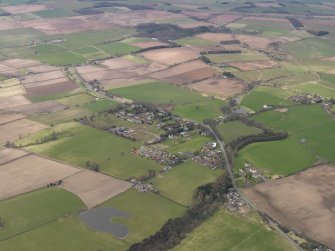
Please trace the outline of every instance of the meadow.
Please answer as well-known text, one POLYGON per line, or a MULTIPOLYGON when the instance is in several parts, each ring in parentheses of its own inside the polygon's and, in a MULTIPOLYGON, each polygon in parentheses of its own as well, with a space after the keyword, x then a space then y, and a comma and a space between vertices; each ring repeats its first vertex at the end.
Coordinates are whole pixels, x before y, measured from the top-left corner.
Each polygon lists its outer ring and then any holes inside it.
POLYGON ((186 206, 190 206, 192 204, 194 192, 198 186, 211 182, 215 181, 218 176, 222 174, 223 170, 221 169, 212 170, 205 166, 196 163, 191 161, 188 161, 176 166, 171 170, 167 172, 161 174, 151 180, 151 183, 158 189, 160 194, 176 202, 186 206))
POLYGON ((206 250, 218 251, 223 250, 257 251, 262 250, 282 251, 280 250, 292 251, 296 249, 292 246, 277 233, 264 226, 258 216, 252 215, 242 216, 227 212, 223 209, 219 209, 214 215, 201 225, 194 230, 182 241, 180 245, 172 250, 177 251, 206 250))
POLYGON ((66 133, 72 135, 67 137, 62 137, 56 140, 39 145, 28 146, 27 149, 46 155, 50 157, 80 166, 85 168, 87 161, 99 163, 101 172, 103 172, 122 179, 127 179, 133 177, 139 177, 145 174, 150 170, 159 170, 161 167, 153 161, 143 158, 138 157, 132 152, 134 148, 139 147, 139 143, 105 132, 89 127, 84 126, 77 124, 77 126, 66 133))
POLYGON ((200 150, 203 145, 212 141, 212 138, 211 138, 207 136, 202 136, 196 133, 190 135, 190 137, 186 138, 179 138, 169 139, 163 143, 165 147, 164 150, 173 153, 192 153, 197 151, 200 150))
POLYGON ((231 121, 233 122, 229 122, 221 124, 220 124, 217 128, 220 134, 223 138, 225 143, 228 144, 237 139, 240 137, 245 136, 259 134, 263 131, 255 127, 248 126, 239 121, 231 121))
POLYGON ((250 61, 263 60, 267 60, 268 58, 264 55, 259 53, 253 52, 245 52, 247 53, 235 54, 214 54, 206 55, 210 60, 211 62, 216 63, 224 63, 240 61, 250 61))

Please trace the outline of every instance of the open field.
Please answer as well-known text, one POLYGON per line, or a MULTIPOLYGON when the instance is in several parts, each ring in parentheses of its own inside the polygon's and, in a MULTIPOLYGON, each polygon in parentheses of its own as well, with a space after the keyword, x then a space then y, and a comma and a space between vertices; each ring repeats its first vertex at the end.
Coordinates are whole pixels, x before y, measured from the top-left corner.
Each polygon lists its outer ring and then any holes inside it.
POLYGON ((6 222, 4 227, 0 233, 0 250, 1 248, 1 243, 6 239, 30 230, 68 215, 74 214, 86 208, 85 207, 78 197, 58 188, 46 188, 38 190, 22 195, 6 200, 0 202, 0 211, 2 220, 6 222))
POLYGON ((322 96, 326 98, 335 98, 335 85, 334 87, 332 83, 330 86, 325 85, 323 82, 316 83, 310 82, 312 83, 306 83, 297 85, 293 85, 288 88, 290 90, 292 90, 299 93, 307 93, 313 95, 318 95, 322 96))
POLYGON ((50 183, 59 181, 68 176, 70 176, 78 172, 79 169, 62 164, 61 163, 42 158, 34 155, 28 155, 23 157, 7 163, 3 164, 0 171, 1 172, 0 199, 4 199, 12 197, 20 194, 29 192, 39 188, 45 187, 50 183))
POLYGON ((6 148, 2 150, 0 150, 0 165, 1 165, 5 164, 9 162, 25 156, 29 154, 28 152, 16 149, 6 148))
POLYGON ((16 120, 12 122, 0 125, 0 145, 4 145, 7 141, 12 142, 22 137, 41 130, 45 128, 46 128, 46 126, 37 122, 32 121, 25 118, 21 118, 23 119, 16 120))
POLYGON ((333 161, 335 160, 333 152, 334 142, 333 140, 335 133, 334 125, 335 121, 320 105, 311 105, 307 106, 301 105, 299 106, 289 107, 287 112, 283 113, 272 111, 260 114, 256 116, 256 119, 261 122, 276 129, 288 131, 290 135, 297 137, 307 149, 320 159, 323 160, 333 161))
POLYGON ((189 206, 192 204, 193 198, 193 194, 197 187, 213 181, 220 175, 222 174, 223 170, 218 169, 212 170, 205 166, 189 161, 182 164, 178 165, 169 171, 159 175, 150 181, 153 183, 154 187, 158 189, 160 194, 178 203, 189 206), (193 175, 190 178, 190 173, 193 175))
POLYGON ((159 71, 149 75, 151 78, 160 80, 160 81, 172 83, 180 85, 190 84, 206 79, 214 77, 218 74, 217 72, 206 64, 199 60, 189 62, 185 63, 166 69, 168 70, 159 71))
POLYGON ((61 187, 70 192, 77 195, 86 205, 89 208, 93 207, 119 194, 124 192, 133 186, 132 184, 106 175, 91 171, 85 170, 64 179, 61 187))
POLYGON ((234 140, 238 139, 239 137, 251 135, 259 134, 263 131, 255 127, 251 127, 246 125, 239 121, 234 121, 230 122, 224 123, 218 126, 217 128, 219 132, 224 139, 225 143, 228 144, 234 140))
POLYGON ((219 251, 222 250, 230 250, 253 251, 266 250, 281 251, 281 250, 292 251, 296 249, 292 246, 278 234, 266 227, 260 219, 252 215, 242 217, 226 211, 223 209, 219 209, 216 213, 202 224, 193 230, 177 247, 172 250, 176 251, 207 250, 219 251))
POLYGON ((244 97, 241 104, 255 111, 259 110, 259 109, 263 108, 263 105, 286 106, 292 105, 293 103, 286 98, 288 98, 290 94, 281 89, 277 88, 261 86, 254 89, 248 94, 244 97))
POLYGON ((241 81, 234 79, 230 79, 219 77, 214 77, 216 78, 212 78, 204 80, 188 85, 188 87, 201 93, 205 93, 209 95, 212 95, 224 98, 227 98, 235 95, 240 93, 245 90, 245 86, 241 81))
POLYGON ((55 112, 63 110, 67 107, 55 101, 44 101, 44 102, 29 104, 12 107, 8 108, 7 111, 17 112, 22 113, 28 115, 36 114, 47 113, 55 112))
POLYGON ((147 173, 148 170, 159 170, 161 166, 150 160, 138 157, 132 152, 134 148, 138 147, 139 143, 105 132, 78 124, 74 123, 71 127, 65 128, 63 134, 65 135, 56 140, 39 145, 34 145, 27 147, 27 149, 38 152, 56 159, 58 159, 81 166, 85 168, 87 161, 98 163, 100 166, 100 171, 117 177, 123 179, 134 177, 138 177, 147 173), (93 148, 91 146, 99 146, 93 148))
POLYGON ((334 213, 334 195, 333 191, 335 187, 334 179, 335 175, 335 168, 332 166, 325 165, 316 167, 286 178, 255 186, 256 187, 244 190, 244 192, 255 204, 261 208, 270 216, 281 224, 289 228, 300 232, 308 237, 326 245, 330 248, 335 249, 335 241, 333 237, 334 213))
POLYGON ((80 250, 84 251, 101 250, 110 250, 111 247, 120 250, 125 250, 132 244, 156 232, 168 219, 180 216, 184 213, 185 208, 157 195, 150 193, 142 193, 135 190, 131 190, 119 195, 104 203, 99 207, 113 207, 128 213, 131 218, 113 218, 113 222, 124 224, 129 230, 129 235, 123 240, 119 240, 108 234, 91 230, 76 216, 71 215, 45 225, 17 236, 16 237, 0 243, 0 250, 13 251, 26 249, 37 251, 45 251, 43 250, 57 251, 62 250, 67 251, 80 250), (143 224, 143 222, 150 222, 150 224, 143 224))
POLYGON ((5 112, 1 111, 0 114, 0 125, 1 125, 17 120, 21 119, 25 117, 25 115, 8 112, 5 112))
POLYGON ((170 152, 177 154, 178 153, 192 153, 197 151, 200 150, 203 145, 212 141, 212 138, 211 138, 207 136, 202 136, 198 134, 193 134, 188 138, 178 138, 170 139, 165 142, 164 143, 164 150, 170 152))
POLYGON ((171 66, 177 64, 183 63, 189 61, 197 59, 199 56, 198 54, 186 48, 168 48, 166 49, 161 49, 153 50, 142 53, 140 54, 144 57, 149 60, 156 61, 156 62, 171 66))
POLYGON ((4 10, 12 14, 25 13, 29 12, 33 12, 37 11, 46 10, 46 6, 42 4, 27 4, 23 5, 18 5, 3 7, 4 10))
POLYGON ((265 60, 269 59, 264 55, 259 53, 249 52, 245 52, 247 53, 235 54, 215 54, 205 55, 214 63, 224 63, 233 62, 256 61, 265 60))
POLYGON ((275 68, 279 66, 280 65, 276 62, 272 60, 260 60, 262 61, 244 62, 235 62, 229 63, 230 66, 238 68, 239 70, 246 71, 262 70, 264 69, 275 68))
POLYGON ((13 107, 18 106, 31 104, 31 102, 26 98, 22 95, 14 95, 16 96, 2 97, 1 96, 0 103, 0 109, 4 110, 13 107))

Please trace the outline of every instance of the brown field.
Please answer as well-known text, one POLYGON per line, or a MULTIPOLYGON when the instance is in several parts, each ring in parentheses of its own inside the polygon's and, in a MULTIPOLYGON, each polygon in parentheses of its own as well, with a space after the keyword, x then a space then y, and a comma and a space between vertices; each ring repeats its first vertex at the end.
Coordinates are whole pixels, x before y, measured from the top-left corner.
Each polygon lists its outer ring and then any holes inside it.
POLYGON ((62 110, 66 108, 67 107, 55 101, 46 101, 42 102, 36 103, 20 106, 17 106, 6 109, 9 111, 22 113, 27 115, 45 113, 54 112, 62 110))
POLYGON ((256 2, 255 5, 259 7, 265 8, 270 7, 276 7, 274 8, 278 7, 281 7, 278 3, 272 2, 256 2))
POLYGON ((16 149, 8 148, 7 148, 0 151, 0 165, 2 165, 9 162, 17 159, 27 155, 29 154, 28 152, 16 149))
POLYGON ((114 27, 120 26, 124 27, 137 26, 138 24, 152 22, 157 22, 157 21, 177 18, 182 16, 178 14, 175 14, 164 11, 148 10, 140 10, 142 11, 121 12, 111 13, 107 13, 95 15, 90 15, 70 17, 60 18, 55 18, 36 20, 22 21, 21 24, 24 27, 28 27, 36 29, 48 35, 61 34, 66 34, 85 31, 94 30, 99 30, 110 29, 114 27))
POLYGON ((13 113, 7 112, 0 112, 0 125, 1 125, 17 120, 21 119, 25 117, 25 115, 13 113))
POLYGON ((134 62, 130 61, 125 58, 112 58, 114 59, 109 59, 102 62, 101 64, 111 69, 115 70, 130 67, 136 66, 138 65, 134 62))
POLYGON ((12 6, 2 7, 5 11, 10 13, 13 14, 26 13, 38 11, 45 10, 48 8, 45 5, 41 4, 24 4, 22 5, 16 5, 12 6))
POLYGON ((10 75, 15 75, 19 76, 23 74, 32 73, 45 73, 59 70, 59 68, 53 66, 45 65, 44 65, 39 62, 33 60, 19 59, 9 59, 11 60, 0 61, 0 73, 10 75))
POLYGON ((240 18, 241 17, 237 15, 221 14, 223 15, 218 15, 208 20, 208 22, 220 25, 227 24, 228 24, 235 21, 236 20, 240 18))
POLYGON ((215 76, 218 73, 200 60, 196 60, 182 64, 181 64, 163 71, 157 72, 149 75, 151 78, 156 79, 163 81, 181 85, 183 84, 187 84, 215 76))
POLYGON ((80 74, 87 74, 96 72, 100 71, 104 71, 106 70, 105 68, 91 65, 82 65, 84 66, 80 66, 76 67, 77 72, 80 74))
POLYGON ((249 71, 266 69, 279 67, 279 65, 276 61, 270 60, 259 60, 261 61, 243 62, 235 62, 229 63, 230 66, 238 68, 240 70, 245 71, 249 71))
POLYGON ((267 17, 263 17, 251 16, 247 16, 249 17, 245 17, 241 20, 253 20, 269 22, 269 23, 274 22, 286 23, 290 24, 291 23, 287 20, 289 19, 282 18, 278 18, 272 17, 274 18, 267 17))
POLYGON ((327 58, 323 58, 323 60, 332 61, 330 62, 335 62, 335 57, 329 57, 327 58))
POLYGON ((199 55, 195 52, 184 47, 179 47, 181 48, 170 48, 153 50, 142 53, 140 54, 143 56, 147 59, 153 61, 155 61, 159 63, 172 66, 173 65, 182 63, 199 58, 199 55))
POLYGON ((12 21, 1 21, 0 24, 0 30, 6 30, 15 29, 20 27, 16 22, 12 21))
POLYGON ((199 27, 204 26, 210 26, 208 25, 217 26, 206 22, 196 21, 192 21, 194 22, 180 23, 176 25, 180 27, 181 28, 186 29, 199 27))
POLYGON ((81 74, 82 78, 86 81, 92 81, 96 79, 100 81, 106 80, 110 80, 118 78, 135 77, 136 75, 135 73, 129 72, 122 73, 118 71, 105 69, 106 70, 102 71, 98 70, 97 72, 93 72, 84 74, 81 74))
POLYGON ((41 65, 41 63, 37 61, 33 60, 25 59, 8 59, 10 60, 1 61, 1 64, 18 69, 20 69, 30 67, 41 65))
POLYGON ((252 48, 257 49, 263 49, 267 48, 267 47, 271 41, 271 40, 263 37, 244 35, 236 35, 236 39, 240 40, 241 42, 246 44, 252 48))
POLYGON ((158 46, 163 46, 168 44, 162 42, 156 41, 148 41, 146 42, 133 43, 132 45, 135 46, 142 48, 150 48, 158 46))
POLYGON ((2 165, 0 169, 0 200, 6 199, 20 194, 25 193, 41 188, 45 187, 52 182, 56 182, 74 174, 81 170, 64 164, 46 159, 31 154, 26 156, 2 165))
POLYGON ((18 140, 19 138, 41 130, 46 128, 47 126, 44 125, 37 122, 31 121, 25 118, 18 120, 6 124, 0 125, 0 145, 3 145, 8 141, 12 142, 18 140))
POLYGON ((89 209, 127 190, 133 186, 132 183, 120 180, 110 176, 88 170, 84 170, 69 177, 65 179, 63 184, 60 186, 64 189, 75 194, 82 199, 82 201, 86 204, 89 209))
POLYGON ((137 83, 143 80, 145 80, 145 77, 130 77, 132 78, 126 77, 128 78, 118 78, 110 80, 103 80, 102 83, 106 90, 112 89, 119 88, 141 84, 142 83, 137 83))
POLYGON ((226 33, 203 33, 196 36, 196 37, 207 40, 215 42, 225 41, 234 39, 234 35, 226 33))
POLYGON ((33 74, 25 76, 24 78, 21 82, 22 84, 26 84, 28 83, 45 81, 53 79, 64 78, 65 76, 65 75, 61 70, 57 70, 57 71, 50 72, 37 74, 33 74))
POLYGON ((322 166, 314 167, 295 175, 270 182, 257 185, 252 188, 244 190, 244 193, 259 207, 267 214, 282 225, 294 230, 335 250, 334 227, 335 223, 335 170, 334 166, 324 165, 322 166))
POLYGON ((0 109, 7 109, 11 107, 24 105, 31 104, 31 103, 28 99, 21 95, 16 95, 18 96, 1 97, 0 102, 0 109))
POLYGON ((245 86, 242 82, 235 79, 226 79, 219 77, 215 78, 213 78, 205 80, 192 84, 188 85, 188 87, 199 92, 204 93, 211 95, 218 96, 223 98, 227 98, 235 95, 244 91, 246 87, 245 86))

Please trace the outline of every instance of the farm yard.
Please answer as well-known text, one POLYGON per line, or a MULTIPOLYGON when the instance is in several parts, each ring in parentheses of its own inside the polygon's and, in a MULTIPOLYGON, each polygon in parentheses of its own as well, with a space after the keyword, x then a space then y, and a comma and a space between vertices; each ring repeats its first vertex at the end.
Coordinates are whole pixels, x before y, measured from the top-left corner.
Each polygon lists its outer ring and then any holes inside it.
POLYGON ((260 1, 256 2, 230 1, 204 1, 176 0, 165 2, 149 0, 143 1, 57 1, 1 0, 0 8, 0 251, 34 250, 38 251, 147 250, 315 250, 324 251, 335 246, 332 236, 333 185, 335 92, 334 4, 309 1, 260 1))

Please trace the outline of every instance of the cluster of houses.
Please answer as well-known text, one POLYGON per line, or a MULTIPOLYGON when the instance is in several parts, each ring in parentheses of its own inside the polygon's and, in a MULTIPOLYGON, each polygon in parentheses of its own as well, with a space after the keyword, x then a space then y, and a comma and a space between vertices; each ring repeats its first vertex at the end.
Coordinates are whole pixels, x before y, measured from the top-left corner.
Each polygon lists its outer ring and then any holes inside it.
POLYGON ((264 177, 261 171, 255 168, 250 164, 246 162, 245 161, 243 168, 242 167, 239 171, 239 175, 243 177, 244 177, 245 181, 246 182, 251 180, 258 183, 266 182, 267 181, 266 177, 264 177))
POLYGON ((218 147, 216 142, 212 142, 204 145, 199 152, 199 154, 197 156, 193 157, 193 160, 203 165, 205 165, 211 168, 211 169, 215 169, 220 166, 222 165, 222 152, 220 148, 218 147))
POLYGON ((225 208, 232 212, 236 212, 240 211, 240 209, 248 207, 248 205, 246 201, 241 197, 240 193, 233 188, 230 188, 226 194, 226 196, 225 194, 226 200, 224 204, 225 208))
POLYGON ((299 94, 301 95, 297 95, 290 97, 290 101, 291 100, 297 103, 304 104, 322 103, 324 100, 325 99, 321 96, 317 95, 303 94, 299 94))
POLYGON ((153 186, 150 184, 144 183, 134 178, 132 180, 131 178, 131 183, 135 184, 134 185, 134 188, 141 192, 149 192, 154 190, 153 186))
POLYGON ((131 134, 132 130, 127 129, 129 128, 123 127, 112 127, 108 129, 109 132, 114 134, 115 135, 116 135, 126 138, 130 140, 136 141, 135 136, 134 138, 131 134))
POLYGON ((182 162, 182 159, 180 158, 176 155, 165 152, 158 149, 147 146, 142 146, 134 152, 141 157, 144 157, 152 160, 162 165, 167 166, 175 166, 182 162))

